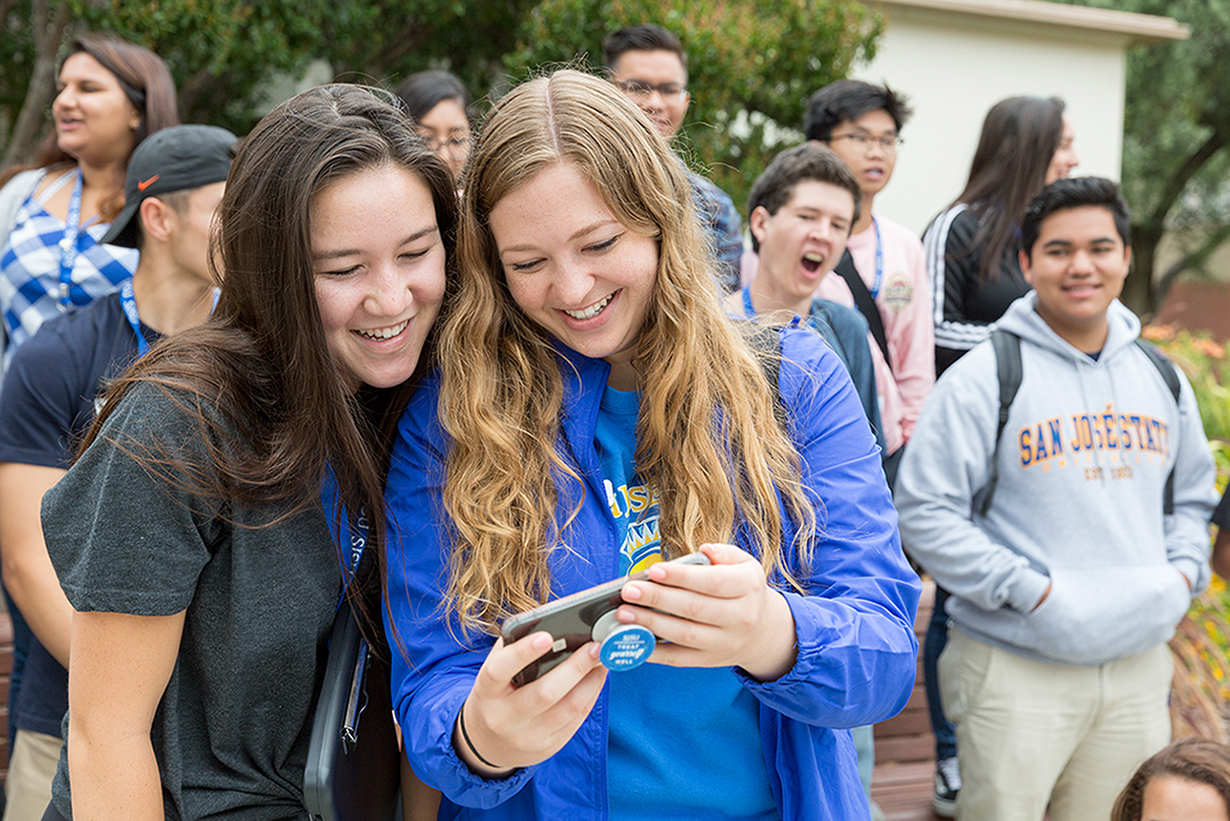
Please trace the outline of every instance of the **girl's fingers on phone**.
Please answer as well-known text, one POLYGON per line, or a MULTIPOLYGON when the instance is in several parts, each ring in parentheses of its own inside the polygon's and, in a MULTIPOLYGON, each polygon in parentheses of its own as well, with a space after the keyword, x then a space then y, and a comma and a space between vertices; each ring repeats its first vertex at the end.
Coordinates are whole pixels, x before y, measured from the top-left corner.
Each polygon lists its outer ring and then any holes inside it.
POLYGON ((511 686, 512 678, 527 665, 550 650, 552 640, 550 634, 542 630, 530 634, 506 646, 502 637, 498 639, 481 666, 475 685, 475 690, 481 689, 489 694, 493 694, 511 686))
POLYGON ((598 644, 589 642, 580 647, 563 662, 534 681, 518 688, 515 698, 521 708, 534 715, 546 712, 568 697, 585 677, 596 667, 601 666, 597 659, 598 644))

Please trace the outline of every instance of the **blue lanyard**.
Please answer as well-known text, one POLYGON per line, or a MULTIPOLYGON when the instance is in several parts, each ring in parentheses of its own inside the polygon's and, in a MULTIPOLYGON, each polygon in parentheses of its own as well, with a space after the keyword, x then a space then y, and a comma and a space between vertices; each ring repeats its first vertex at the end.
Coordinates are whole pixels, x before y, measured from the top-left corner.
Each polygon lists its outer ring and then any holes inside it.
POLYGON ((131 279, 126 279, 121 286, 120 294, 121 304, 125 315, 133 331, 137 341, 138 358, 143 357, 150 349, 148 342, 140 329, 140 322, 131 279))
POLYGON ((81 215, 83 184, 82 173, 79 166, 75 173, 75 179, 69 205, 64 235, 60 242, 61 254, 61 261, 59 282, 60 288, 58 305, 62 312, 71 304, 70 293, 72 282, 72 273, 78 253, 79 226, 81 215))
MULTIPOLYGON (((121 305, 128 322, 132 328, 137 341, 138 353, 138 358, 143 357, 150 349, 148 342, 140 329, 140 320, 131 277, 123 282, 120 292, 121 305)), ((212 299, 211 312, 216 308, 220 295, 220 290, 214 287, 212 299)))
POLYGON ((353 520, 349 522, 348 531, 350 545, 349 556, 349 568, 343 566, 343 588, 338 600, 338 609, 345 599, 346 590, 356 573, 369 537, 369 524, 364 511, 360 511, 359 515, 353 520))
POLYGON ((881 234, 877 221, 873 215, 872 220, 872 224, 875 230, 876 245, 875 264, 875 273, 873 282, 870 292, 873 300, 877 298, 882 286, 883 272, 884 263, 883 260, 883 246, 881 234))
POLYGON ((351 524, 350 531, 350 548, 349 569, 351 576, 356 572, 369 536, 370 525, 363 510, 351 524))
POLYGON ((756 314, 752 300, 749 285, 743 287, 742 294, 746 318, 754 318, 756 314))

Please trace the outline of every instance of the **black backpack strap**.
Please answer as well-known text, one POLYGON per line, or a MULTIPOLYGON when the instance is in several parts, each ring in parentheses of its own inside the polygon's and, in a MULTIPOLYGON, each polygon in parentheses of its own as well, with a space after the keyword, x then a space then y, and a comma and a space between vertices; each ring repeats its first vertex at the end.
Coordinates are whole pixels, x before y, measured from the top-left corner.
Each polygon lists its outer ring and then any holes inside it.
POLYGON ((852 257, 847 249, 834 270, 847 284, 852 294, 858 309, 867 321, 872 335, 891 371, 892 367, 884 324, 873 297, 854 265, 852 257))
POLYGON ((998 455, 1001 438, 1007 422, 1011 406, 1019 389, 1022 378, 1022 369, 1019 337, 1003 329, 995 329, 990 336, 996 359, 999 388, 999 406, 998 421, 991 459, 991 472, 979 514, 985 517, 989 510, 998 479, 998 455))
MULTIPOLYGON (((1158 371, 1171 393, 1177 406, 1180 404, 1181 384, 1173 363, 1169 360, 1154 346, 1142 338, 1138 337, 1134 340, 1137 346, 1146 356, 1158 371)), ((1171 471, 1168 475, 1164 489, 1163 508, 1165 515, 1171 515, 1174 511, 1174 484, 1175 474, 1173 466, 1171 471)))

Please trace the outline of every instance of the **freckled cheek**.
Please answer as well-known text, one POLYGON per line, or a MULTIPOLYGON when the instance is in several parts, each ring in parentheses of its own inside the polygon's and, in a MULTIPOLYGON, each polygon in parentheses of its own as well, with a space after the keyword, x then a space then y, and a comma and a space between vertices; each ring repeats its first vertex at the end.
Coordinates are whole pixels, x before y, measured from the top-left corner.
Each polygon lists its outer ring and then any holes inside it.
POLYGON ((507 280, 510 294, 514 302, 525 312, 531 313, 542 306, 544 297, 541 288, 529 286, 524 280, 507 280))
POLYGON ((322 325, 327 334, 345 330, 357 302, 353 299, 349 299, 345 289, 338 286, 338 284, 318 279, 316 286, 316 293, 319 313, 322 325))

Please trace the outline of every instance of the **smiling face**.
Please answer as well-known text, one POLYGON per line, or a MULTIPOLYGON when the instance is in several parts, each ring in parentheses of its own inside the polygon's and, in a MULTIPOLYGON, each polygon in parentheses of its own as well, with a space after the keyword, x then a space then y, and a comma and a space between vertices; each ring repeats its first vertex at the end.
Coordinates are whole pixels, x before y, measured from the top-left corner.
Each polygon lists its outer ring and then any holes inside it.
POLYGON ((637 382, 632 360, 657 279, 658 245, 655 238, 637 233, 619 222, 588 178, 575 165, 555 163, 497 202, 490 212, 490 228, 512 298, 527 316, 568 347, 588 357, 605 359, 611 366, 609 384, 620 390, 636 390, 637 382))
POLYGON ((91 55, 80 51, 66 59, 59 75, 57 94, 52 105, 59 148, 76 159, 99 164, 121 161, 129 155, 134 146, 134 135, 140 124, 140 114, 126 96, 117 78, 91 55))
POLYGON ((1208 784, 1168 775, 1154 777, 1146 784, 1142 798, 1141 821, 1230 821, 1226 804, 1218 790, 1208 784))
POLYGON ((883 189, 891 177, 897 156, 896 146, 890 149, 885 147, 884 141, 895 141, 898 134, 896 125, 891 116, 883 109, 877 109, 852 120, 844 120, 835 127, 827 144, 854 173, 865 198, 873 197, 883 189))
POLYGON ((1100 350, 1105 341, 1107 330, 1106 312, 1110 304, 1120 293, 1129 268, 1131 248, 1126 248, 1116 229, 1112 214, 1107 208, 1099 206, 1081 206, 1057 211, 1042 220, 1037 238, 1029 255, 1021 251, 1020 262, 1025 278, 1037 292, 1037 312, 1061 337, 1080 350, 1090 353, 1100 350))
POLYGON ((687 90, 687 71, 678 55, 668 50, 628 50, 621 55, 612 69, 611 80, 626 90, 628 84, 639 84, 653 89, 647 92, 625 90, 626 95, 644 112, 662 135, 668 140, 674 136, 682 125, 691 98, 687 90))
POLYGON ((809 179, 796 184, 790 200, 772 215, 762 206, 755 208, 749 219, 750 228, 759 243, 759 266, 756 281, 772 309, 788 308, 804 315, 809 312, 811 298, 821 280, 836 266, 845 248, 853 222, 854 200, 850 191, 830 183, 809 179))
POLYGON ((1071 122, 1065 117, 1062 121, 1062 129, 1060 142, 1047 169, 1045 183, 1049 185, 1059 179, 1066 178, 1070 175, 1071 170, 1079 164, 1079 159, 1073 147, 1074 137, 1074 132, 1071 122))
POLYGON ((445 256, 430 188, 417 176, 398 166, 388 165, 360 171, 335 181, 314 195, 311 205, 311 247, 314 263, 316 297, 328 348, 347 386, 353 391, 363 384, 385 389, 396 385, 413 375, 426 337, 440 309, 445 287, 445 256))

